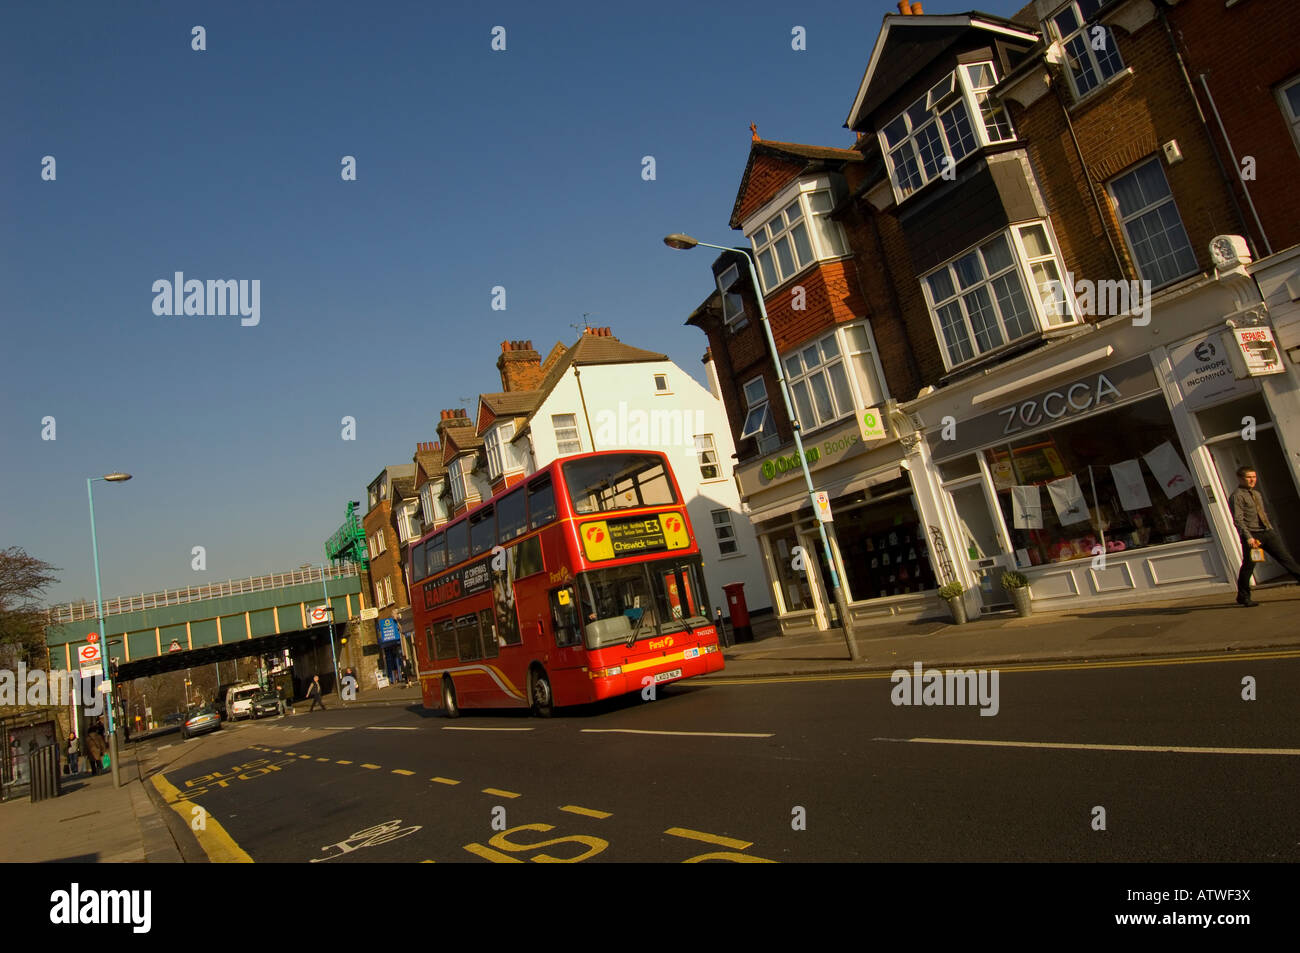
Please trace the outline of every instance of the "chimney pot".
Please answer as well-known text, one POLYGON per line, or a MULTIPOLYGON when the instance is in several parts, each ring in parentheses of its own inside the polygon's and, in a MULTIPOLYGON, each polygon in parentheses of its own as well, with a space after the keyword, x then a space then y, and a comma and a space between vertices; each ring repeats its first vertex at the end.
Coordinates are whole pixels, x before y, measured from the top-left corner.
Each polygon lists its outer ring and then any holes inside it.
POLYGON ((922 6, 920 0, 916 0, 912 5, 912 14, 916 16, 923 15, 923 11, 922 6))
POLYGON ((907 0, 898 0, 897 6, 901 15, 912 15, 912 10, 907 0))

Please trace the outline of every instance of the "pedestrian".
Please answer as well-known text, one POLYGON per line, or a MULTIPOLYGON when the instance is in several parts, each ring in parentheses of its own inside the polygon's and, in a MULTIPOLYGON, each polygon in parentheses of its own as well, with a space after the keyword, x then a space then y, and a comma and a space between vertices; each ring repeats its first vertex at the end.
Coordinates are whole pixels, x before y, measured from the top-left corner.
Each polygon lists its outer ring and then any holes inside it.
POLYGON ((69 739, 69 744, 67 750, 68 775, 74 776, 78 773, 80 751, 77 737, 73 733, 69 739))
POLYGON ((103 729, 99 722, 95 722, 87 731, 85 741, 86 754, 89 760, 92 775, 100 775, 103 771, 102 759, 106 747, 103 729))
POLYGON ((1256 560, 1261 562, 1263 553, 1268 553, 1300 583, 1300 568, 1290 554, 1280 536, 1272 526, 1261 494, 1257 488, 1257 473, 1252 467, 1244 466, 1235 471, 1239 481, 1238 488, 1231 494, 1230 503, 1234 523, 1242 542, 1242 565, 1238 575, 1237 603, 1245 608, 1258 605, 1251 597, 1251 582, 1256 560))
POLYGON ((327 710, 325 705, 323 704, 321 688, 319 681, 319 676, 313 676, 312 682, 309 686, 307 695, 312 701, 309 713, 315 710, 318 703, 322 710, 327 710))

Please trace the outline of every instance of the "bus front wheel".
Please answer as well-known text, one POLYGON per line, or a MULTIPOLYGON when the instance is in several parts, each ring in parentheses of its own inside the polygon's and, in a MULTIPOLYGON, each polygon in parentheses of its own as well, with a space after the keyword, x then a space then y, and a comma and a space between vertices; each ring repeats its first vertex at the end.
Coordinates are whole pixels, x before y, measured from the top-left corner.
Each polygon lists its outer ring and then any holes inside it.
POLYGON ((537 668, 532 671, 531 688, 530 692, 533 712, 540 717, 548 718, 553 715, 554 709, 553 694, 551 684, 545 670, 537 668))
POLYGON ((448 676, 444 676, 442 686, 442 699, 445 716, 449 718, 456 718, 460 714, 453 680, 448 676))

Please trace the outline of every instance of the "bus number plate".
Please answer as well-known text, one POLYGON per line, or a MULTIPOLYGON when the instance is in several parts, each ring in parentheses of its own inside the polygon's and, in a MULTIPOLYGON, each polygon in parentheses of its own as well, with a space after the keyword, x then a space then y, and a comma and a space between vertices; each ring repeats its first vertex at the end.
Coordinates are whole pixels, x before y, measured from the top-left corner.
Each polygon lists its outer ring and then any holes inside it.
POLYGON ((657 674, 653 677, 656 683, 668 681, 682 676, 682 669, 676 669, 671 671, 657 674))

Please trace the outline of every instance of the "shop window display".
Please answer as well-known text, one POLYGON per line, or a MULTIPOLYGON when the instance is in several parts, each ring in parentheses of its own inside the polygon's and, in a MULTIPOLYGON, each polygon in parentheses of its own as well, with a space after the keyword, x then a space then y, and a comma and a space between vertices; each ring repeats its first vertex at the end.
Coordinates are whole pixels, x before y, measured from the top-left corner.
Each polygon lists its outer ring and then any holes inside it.
POLYGON ((1089 558, 1101 553, 1112 554, 1211 535, 1163 398, 1156 396, 1126 407, 984 450, 1003 517, 1021 567, 1089 558))
POLYGON ((921 592, 937 588, 930 564, 924 525, 920 522, 911 493, 899 497, 871 502, 861 508, 835 511, 836 533, 848 583, 849 597, 854 601, 921 592))
MULTIPOLYGON (((775 564, 782 599, 785 605, 785 611, 789 612, 812 609, 813 601, 807 571, 796 570, 793 566, 795 557, 793 551, 796 546, 800 545, 793 530, 786 530, 780 533, 773 534, 770 539, 773 560, 775 564)), ((815 554, 804 552, 804 566, 815 565, 815 554)))

